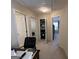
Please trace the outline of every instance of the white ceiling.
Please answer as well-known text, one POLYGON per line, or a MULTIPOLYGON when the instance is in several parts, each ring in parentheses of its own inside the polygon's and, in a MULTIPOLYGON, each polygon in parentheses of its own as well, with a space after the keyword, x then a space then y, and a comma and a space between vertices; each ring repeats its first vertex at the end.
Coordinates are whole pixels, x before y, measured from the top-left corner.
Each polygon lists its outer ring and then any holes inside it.
POLYGON ((19 3, 25 6, 38 13, 39 12, 41 11, 38 11, 38 7, 39 9, 42 5, 43 6, 53 9, 51 10, 57 10, 62 8, 67 4, 67 0, 17 0, 19 3))

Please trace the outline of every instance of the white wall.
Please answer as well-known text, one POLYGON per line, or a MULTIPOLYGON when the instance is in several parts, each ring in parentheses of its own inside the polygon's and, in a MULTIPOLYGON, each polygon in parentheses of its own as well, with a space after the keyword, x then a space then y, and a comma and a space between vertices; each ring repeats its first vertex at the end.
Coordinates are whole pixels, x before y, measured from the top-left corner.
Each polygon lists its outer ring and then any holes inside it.
POLYGON ((13 5, 15 9, 19 11, 25 15, 30 17, 31 16, 36 16, 35 12, 34 12, 28 8, 20 4, 15 0, 12 0, 12 5, 13 5))
POLYGON ((68 56, 68 16, 67 12, 68 14, 67 7, 63 9, 62 12, 62 19, 61 17, 62 20, 60 26, 61 24, 60 31, 60 37, 61 41, 60 39, 60 45, 65 51, 68 56))
POLYGON ((60 45, 64 50, 67 56, 68 54, 68 7, 66 5, 64 8, 59 10, 53 11, 52 16, 60 16, 61 20, 60 18, 60 30, 59 28, 60 32, 60 45))
POLYGON ((27 15, 26 20, 27 24, 28 36, 32 36, 32 32, 35 32, 36 34, 36 21, 35 17, 28 17, 27 15))
POLYGON ((19 47, 18 42, 17 32, 16 25, 16 21, 14 15, 13 10, 11 10, 11 48, 15 48, 19 47))
POLYGON ((16 23, 18 35, 19 46, 23 46, 25 38, 27 35, 26 36, 26 31, 25 20, 25 16, 24 15, 17 12, 15 13, 16 19, 16 23))

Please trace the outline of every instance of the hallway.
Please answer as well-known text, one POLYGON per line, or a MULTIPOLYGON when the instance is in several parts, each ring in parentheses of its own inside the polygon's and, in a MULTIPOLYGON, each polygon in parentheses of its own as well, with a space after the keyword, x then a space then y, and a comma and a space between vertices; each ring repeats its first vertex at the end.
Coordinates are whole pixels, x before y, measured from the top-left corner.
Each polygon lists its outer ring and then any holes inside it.
POLYGON ((53 43, 54 46, 59 46, 60 36, 60 34, 59 33, 55 33, 53 43))
POLYGON ((48 39, 48 42, 44 41, 39 41, 37 42, 36 40, 37 46, 36 44, 38 50, 39 49, 40 51, 40 59, 67 59, 65 55, 66 52, 67 57, 68 56, 67 51, 68 53, 68 32, 67 34, 68 30, 67 31, 68 27, 67 25, 68 23, 67 19, 68 21, 68 13, 67 15, 68 9, 67 11, 68 7, 67 4, 67 0, 63 1, 65 0, 61 1, 62 0, 56 0, 56 2, 52 1, 54 0, 48 0, 50 1, 46 0, 47 1, 41 0, 22 0, 24 1, 20 0, 12 0, 12 9, 11 7, 13 15, 12 16, 12 26, 11 30, 12 28, 12 32, 11 35, 12 33, 11 45, 12 49, 13 47, 17 47, 18 43, 21 47, 22 44, 23 46, 24 41, 23 39, 28 36, 30 37, 34 35, 31 34, 35 33, 35 36, 37 40, 40 40, 40 27, 41 29, 40 24, 40 19, 46 19, 45 23, 46 21, 46 24, 44 25, 42 25, 43 30, 46 26, 46 30, 45 28, 46 31, 43 33, 43 37, 45 32, 46 37, 45 35, 46 39, 48 39), (60 34, 58 37, 58 35, 53 38, 55 38, 54 42, 52 38, 53 37, 52 32, 52 17, 56 17, 54 16, 60 16, 61 18, 60 30, 60 34), (24 19, 24 22, 20 21, 21 23, 20 25, 22 24, 22 29, 21 26, 18 27, 20 27, 19 29, 21 34, 23 35, 19 36, 17 33, 18 33, 17 29, 15 13, 18 12, 23 15, 22 19, 24 19), (20 40, 20 42, 20 43, 17 42, 20 40), (21 37, 22 40, 21 41, 20 38, 21 37), (53 2, 54 4, 54 6, 53 6, 53 2), (60 37, 60 40, 58 38, 60 37), (60 41, 60 45, 59 42, 59 40, 60 41), (54 7, 55 7, 56 8, 52 8, 54 7), (24 28, 23 26, 24 23, 24 28), (60 46, 61 48, 58 47, 60 46), (13 22, 14 20, 14 24, 13 22), (63 52, 65 51, 65 53, 63 52), (50 41, 52 42, 49 42, 50 41), (64 51, 63 50, 64 48, 64 51))
POLYGON ((46 43, 44 40, 42 43, 42 41, 38 43, 37 44, 37 49, 40 49, 40 59, 67 59, 67 58, 62 48, 55 46, 54 46, 52 42, 46 43))

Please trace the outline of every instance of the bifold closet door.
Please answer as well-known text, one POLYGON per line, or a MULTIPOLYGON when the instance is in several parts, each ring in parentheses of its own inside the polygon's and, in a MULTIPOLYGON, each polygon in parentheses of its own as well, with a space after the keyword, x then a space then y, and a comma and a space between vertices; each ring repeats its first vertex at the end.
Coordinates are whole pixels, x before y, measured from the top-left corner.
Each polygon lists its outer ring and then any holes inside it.
POLYGON ((17 12, 16 13, 16 20, 17 28, 18 36, 19 46, 22 46, 24 44, 24 40, 26 36, 26 32, 25 21, 25 16, 17 12))

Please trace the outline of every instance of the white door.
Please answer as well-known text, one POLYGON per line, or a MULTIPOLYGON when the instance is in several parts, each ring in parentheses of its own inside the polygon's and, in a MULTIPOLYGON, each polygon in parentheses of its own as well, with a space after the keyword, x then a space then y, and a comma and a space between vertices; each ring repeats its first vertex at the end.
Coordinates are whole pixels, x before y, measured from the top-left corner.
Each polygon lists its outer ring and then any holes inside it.
POLYGON ((32 17, 26 16, 27 28, 28 36, 33 36, 32 33, 33 31, 35 34, 34 36, 36 37, 36 21, 34 17, 32 17))
POLYGON ((26 36, 26 32, 25 21, 25 16, 17 12, 16 13, 16 21, 18 34, 19 46, 21 46, 25 43, 24 42, 26 36))

